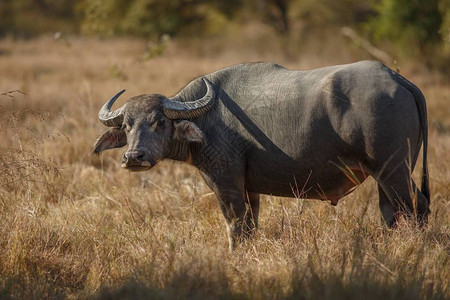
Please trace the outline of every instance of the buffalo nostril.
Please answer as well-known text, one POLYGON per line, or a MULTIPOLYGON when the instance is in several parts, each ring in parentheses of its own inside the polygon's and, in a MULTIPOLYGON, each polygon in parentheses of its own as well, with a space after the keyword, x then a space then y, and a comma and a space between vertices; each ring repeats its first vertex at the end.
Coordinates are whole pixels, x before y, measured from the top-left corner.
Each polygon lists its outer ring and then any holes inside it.
POLYGON ((127 164, 131 164, 132 165, 142 163, 145 159, 145 152, 143 151, 127 151, 123 156, 123 162, 127 164))
POLYGON ((154 164, 150 158, 149 159, 149 155, 146 151, 134 150, 130 150, 123 154, 122 165, 123 168, 125 168, 133 170, 144 170, 143 166, 144 167, 148 167, 149 168, 153 166, 154 164))

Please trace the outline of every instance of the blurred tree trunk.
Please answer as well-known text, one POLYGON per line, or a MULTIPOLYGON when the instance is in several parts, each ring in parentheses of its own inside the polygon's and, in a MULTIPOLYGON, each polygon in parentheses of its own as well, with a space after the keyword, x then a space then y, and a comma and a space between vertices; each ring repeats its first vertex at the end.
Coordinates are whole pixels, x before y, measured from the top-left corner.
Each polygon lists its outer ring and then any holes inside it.
POLYGON ((279 33, 284 35, 288 34, 290 29, 289 20, 289 5, 292 0, 257 0, 257 7, 260 15, 263 21, 267 22, 279 33))
POLYGON ((288 10, 289 0, 272 0, 274 7, 277 12, 278 18, 279 28, 278 30, 283 33, 286 34, 288 33, 290 28, 289 24, 288 15, 288 10))

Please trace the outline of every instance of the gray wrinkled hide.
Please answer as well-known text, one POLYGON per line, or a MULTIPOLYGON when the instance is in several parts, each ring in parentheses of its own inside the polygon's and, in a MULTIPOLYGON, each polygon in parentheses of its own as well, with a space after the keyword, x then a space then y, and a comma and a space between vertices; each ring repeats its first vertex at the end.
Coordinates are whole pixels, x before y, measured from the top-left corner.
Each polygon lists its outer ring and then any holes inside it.
MULTIPOLYGON (((337 201, 368 176, 373 176, 379 185, 380 208, 383 217, 389 226, 394 225, 399 212, 414 213, 422 223, 427 221, 429 198, 425 160, 423 194, 415 188, 410 175, 418 156, 423 138, 427 131, 425 102, 420 90, 411 83, 381 63, 368 61, 330 67, 307 71, 292 71, 271 63, 240 64, 203 76, 213 83, 216 93, 216 102, 210 110, 198 118, 191 119, 204 133, 206 144, 189 144, 191 161, 201 172, 207 183, 216 194, 227 221, 231 248, 242 236, 251 235, 256 227, 259 207, 259 194, 291 197, 296 196, 328 200, 335 205, 337 201)), ((181 101, 192 101, 205 96, 206 88, 201 78, 197 78, 187 85, 175 98, 181 101)))
MULTIPOLYGON (((205 133, 210 151, 201 148, 194 152, 194 162, 200 169, 211 186, 227 206, 246 191, 252 194, 267 194, 290 197, 298 193, 307 198, 329 199, 336 203, 352 186, 349 176, 356 182, 364 181, 364 173, 373 176, 380 183, 380 203, 383 214, 389 225, 394 224, 394 215, 402 204, 411 208, 410 168, 414 167, 422 141, 422 135, 417 100, 426 118, 424 98, 416 100, 411 91, 420 94, 417 88, 381 63, 369 61, 306 71, 291 71, 275 64, 265 63, 248 64, 233 66, 204 76, 216 85, 217 103, 208 113, 194 121, 205 133), (338 167, 353 169, 354 176, 338 167)), ((199 77, 178 94, 183 99, 194 99, 204 96, 205 88, 199 77)), ((425 215, 428 208, 428 201, 419 193, 420 214, 425 215)))

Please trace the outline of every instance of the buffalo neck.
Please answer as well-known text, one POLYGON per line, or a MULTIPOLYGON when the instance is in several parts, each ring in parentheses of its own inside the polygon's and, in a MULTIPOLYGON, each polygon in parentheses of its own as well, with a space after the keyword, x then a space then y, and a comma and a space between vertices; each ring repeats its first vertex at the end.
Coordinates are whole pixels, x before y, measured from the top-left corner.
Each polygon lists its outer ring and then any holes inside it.
POLYGON ((173 140, 170 144, 169 149, 170 149, 167 155, 166 156, 167 159, 170 159, 184 162, 188 160, 190 151, 189 150, 189 143, 187 142, 177 140, 173 140))

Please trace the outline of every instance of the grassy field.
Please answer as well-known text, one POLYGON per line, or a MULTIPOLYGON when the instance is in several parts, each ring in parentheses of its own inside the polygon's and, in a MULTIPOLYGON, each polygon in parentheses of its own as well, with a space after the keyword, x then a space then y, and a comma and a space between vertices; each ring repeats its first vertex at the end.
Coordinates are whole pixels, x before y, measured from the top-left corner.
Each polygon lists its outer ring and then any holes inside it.
POLYGON ((129 96, 146 93, 174 94, 192 78, 243 61, 272 61, 291 68, 304 69, 368 58, 356 49, 336 47, 287 55, 282 47, 245 47, 236 43, 231 51, 217 41, 195 46, 172 42, 162 56, 144 61, 147 47, 144 41, 129 39, 101 40, 82 38, 55 41, 48 36, 28 41, 0 40, 0 227, 0 298, 67 298, 132 299, 155 298, 322 299, 450 299, 450 85, 439 76, 422 70, 412 63, 400 65, 402 73, 422 89, 427 99, 429 114, 429 164, 432 199, 429 227, 421 231, 405 222, 395 230, 388 230, 381 224, 375 182, 370 179, 334 207, 322 201, 263 196, 259 231, 254 239, 242 244, 234 253, 229 253, 224 221, 216 200, 194 168, 166 161, 146 173, 129 173, 120 168, 121 150, 108 151, 98 158, 90 153, 93 142, 105 129, 97 119, 98 108, 120 89, 127 88, 126 94, 118 101, 120 106, 129 96))

